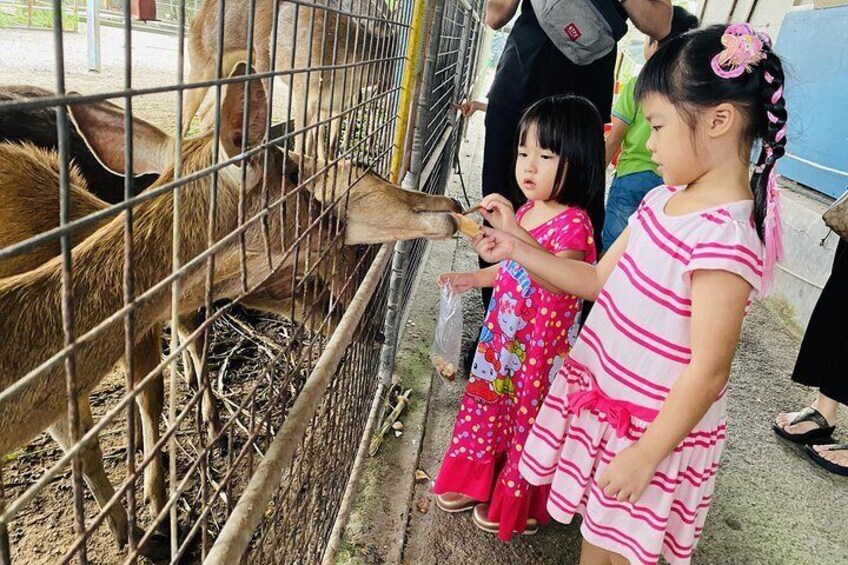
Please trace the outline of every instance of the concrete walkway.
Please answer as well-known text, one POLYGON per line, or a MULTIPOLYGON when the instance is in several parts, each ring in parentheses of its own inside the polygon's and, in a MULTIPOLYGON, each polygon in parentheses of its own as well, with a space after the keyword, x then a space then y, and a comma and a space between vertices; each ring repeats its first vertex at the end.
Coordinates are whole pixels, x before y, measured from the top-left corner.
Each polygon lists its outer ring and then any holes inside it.
MULTIPOLYGON (((800 341, 767 306, 758 303, 747 320, 731 376, 729 437, 713 505, 693 563, 713 565, 796 564, 838 565, 848 563, 848 479, 829 474, 810 463, 802 450, 777 439, 769 424, 777 411, 800 407, 811 400, 810 392, 791 383, 789 377, 800 341)), ((430 369, 426 355, 433 329, 438 295, 435 283, 436 274, 452 269, 473 269, 477 262, 466 241, 455 240, 433 244, 414 298, 395 377, 414 391, 403 437, 390 440, 376 459, 371 460, 341 562, 366 563, 494 564, 499 563, 576 564, 579 547, 579 527, 555 524, 534 535, 505 544, 473 527, 469 514, 448 515, 436 509, 428 483, 413 485, 415 469, 423 469, 431 478, 437 474, 463 390, 463 377, 453 384, 444 383, 430 369)), ((462 152, 466 186, 478 194, 482 155, 482 118, 474 117, 462 152)), ((478 295, 469 294, 465 302, 465 343, 471 342, 483 318, 478 295)), ((459 198, 459 183, 453 178, 448 191, 459 198)), ((848 431, 848 421, 844 417, 839 428, 848 431)), ((845 440, 848 432, 839 431, 836 438, 845 440)))

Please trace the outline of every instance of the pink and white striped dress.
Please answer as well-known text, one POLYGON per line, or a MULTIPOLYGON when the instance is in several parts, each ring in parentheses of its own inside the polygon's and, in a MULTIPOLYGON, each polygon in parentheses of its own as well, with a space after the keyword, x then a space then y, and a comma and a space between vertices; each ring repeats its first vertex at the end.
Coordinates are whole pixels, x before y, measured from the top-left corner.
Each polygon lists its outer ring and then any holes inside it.
POLYGON ((662 554, 671 564, 688 564, 701 533, 711 501, 726 429, 726 399, 723 391, 696 427, 661 464, 638 504, 622 503, 605 495, 596 482, 614 456, 637 440, 655 418, 671 388, 690 362, 691 272, 701 269, 730 271, 744 278, 752 287, 752 298, 761 286, 763 248, 753 224, 753 202, 736 202, 687 215, 667 216, 664 205, 679 188, 661 186, 649 193, 629 222, 631 230, 627 249, 607 281, 568 359, 553 383, 524 448, 518 470, 533 485, 552 484, 547 508, 554 519, 568 524, 577 513, 583 516, 581 533, 589 543, 625 556, 633 563, 656 564, 662 554))

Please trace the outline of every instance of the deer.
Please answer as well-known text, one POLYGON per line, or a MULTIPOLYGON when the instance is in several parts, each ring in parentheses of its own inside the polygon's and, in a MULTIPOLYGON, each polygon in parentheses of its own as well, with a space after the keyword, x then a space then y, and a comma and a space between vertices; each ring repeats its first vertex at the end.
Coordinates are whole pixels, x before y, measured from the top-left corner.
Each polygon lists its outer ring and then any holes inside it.
MULTIPOLYGON (((61 304, 62 300, 62 257, 55 257, 32 270, 0 280, 0 327, 10 331, 11 341, 0 353, 0 391, 4 391, 63 348, 61 304)), ((122 259, 124 211, 75 246, 71 261, 73 309, 77 335, 82 335, 123 305, 122 259)), ((27 442, 45 428, 65 451, 74 444, 66 418, 62 418, 68 403, 61 367, 43 371, 0 402, 0 452, 5 453, 27 442)), ((201 179, 183 186, 183 209, 178 220, 184 235, 179 252, 187 261, 205 250, 207 235, 218 241, 237 226, 239 178, 237 167, 222 168, 215 231, 208 235, 206 217, 209 213, 208 179, 201 179)), ((135 206, 135 228, 133 242, 137 258, 132 271, 139 289, 147 289, 170 273, 173 193, 169 191, 135 206)), ((112 323, 94 340, 78 347, 76 355, 78 398, 86 397, 122 356, 123 331, 120 323, 112 323)), ((248 132, 240 131, 246 85, 239 83, 227 86, 223 110, 225 121, 220 146, 224 156, 238 156, 243 134, 254 144, 260 139, 264 121, 251 120, 248 132)), ((114 492, 103 470, 100 449, 91 441, 80 452, 84 477, 102 508, 114 492)), ((141 337, 151 332, 167 319, 171 300, 166 288, 136 308, 136 329, 141 337)), ((217 143, 210 134, 186 141, 181 163, 186 174, 211 166, 213 146, 217 143)), ((109 510, 107 522, 118 543, 123 547, 130 533, 124 508, 116 504, 109 510)), ((30 152, 31 160, 16 163, 3 159, 6 175, 14 175, 16 170, 39 169, 39 154, 30 152)), ((203 305, 201 292, 183 292, 185 313, 193 312, 203 305)), ((187 290, 199 284, 202 269, 195 268, 181 277, 187 290)), ((251 109, 265 104, 260 83, 250 89, 251 109)), ((250 188, 255 188, 262 176, 256 165, 247 163, 250 188)), ((15 199, 44 187, 18 185, 19 192, 3 196, 15 199)), ((94 425, 89 411, 79 410, 83 433, 94 425)), ((157 547, 156 539, 146 547, 147 555, 158 558, 167 547, 157 547)), ((168 169, 152 184, 153 188, 173 180, 173 168, 168 169)), ((76 193, 85 191, 84 187, 74 186, 76 193)), ((55 200, 56 185, 49 186, 55 200)), ((220 254, 230 251, 225 245, 220 254)))
MULTIPOLYGON (((297 150, 305 155, 316 155, 324 160, 334 158, 338 152, 343 110, 359 97, 363 88, 373 91, 385 90, 392 68, 381 61, 394 55, 396 38, 389 19, 389 9, 383 0, 328 0, 325 8, 269 0, 255 2, 254 15, 253 52, 258 72, 274 71, 285 74, 275 75, 288 89, 295 132, 309 125, 309 130, 295 138, 297 150), (275 5, 278 5, 275 61, 271 61, 275 5), (338 67, 313 71, 306 70, 315 66, 338 67), (353 64, 368 65, 369 69, 355 68, 353 64), (348 13, 358 13, 369 18, 358 18, 348 13), (363 81, 362 72, 368 73, 363 81)), ((219 0, 204 0, 190 27, 188 49, 190 65, 188 80, 192 83, 211 80, 216 76, 219 27, 219 0)), ((250 0, 226 0, 224 8, 222 68, 225 75, 237 60, 247 59, 250 0)), ((197 86, 186 95, 183 129, 187 131, 209 88, 197 86)))
MULTIPOLYGON (((446 237, 453 233, 455 226, 448 212, 456 210, 458 205, 448 199, 403 190, 376 177, 365 175, 366 181, 361 183, 340 206, 347 219, 346 242, 351 244, 417 236, 446 237), (375 217, 374 211, 396 211, 395 215, 375 217)), ((0 144, 8 157, 0 160, 5 166, 0 168, 0 211, 10 210, 10 217, 28 218, 32 222, 44 222, 42 226, 32 226, 31 236, 56 226, 58 202, 56 198, 58 162, 55 155, 36 148, 9 144, 0 144), (36 172, 9 187, 2 178, 12 179, 19 168, 36 172), (36 191, 38 187, 51 189, 39 197, 36 191), (45 215, 32 215, 31 210, 45 209, 45 215), (25 207, 15 211, 13 203, 25 207)), ((122 254, 121 245, 114 240, 124 221, 120 218, 89 227, 95 237, 81 237, 74 249, 76 273, 82 268, 85 275, 77 284, 98 289, 94 295, 107 294, 114 308, 122 286, 116 276, 98 283, 85 266, 79 253, 102 260, 94 265, 112 264, 122 254), (113 255, 104 254, 103 241, 110 241, 113 255), (107 289, 102 288, 105 281, 112 285, 107 289)), ((106 107, 104 112, 74 112, 72 107, 71 114, 78 129, 90 132, 85 141, 103 161, 118 168, 122 166, 123 114, 115 107, 106 107)), ((21 298, 39 291, 55 303, 57 293, 55 274, 58 267, 55 259, 44 262, 44 256, 33 254, 23 256, 30 258, 31 264, 17 267, 29 271, 0 281, 0 312, 24 306, 21 298)), ((160 323, 165 320, 162 304, 170 302, 161 293, 154 299, 160 308, 140 309, 139 316, 140 335, 151 336, 146 341, 140 340, 136 354, 136 374, 142 377, 153 370, 161 357, 160 343, 157 331, 160 323)), ((38 347, 23 359, 0 358, 0 384, 3 390, 31 366, 37 359, 49 356, 46 350, 57 347, 55 327, 61 328, 61 320, 56 320, 55 309, 53 318, 40 322, 46 325, 37 330, 28 327, 27 334, 42 337, 32 342, 38 347)), ((63 448, 68 448, 69 432, 60 412, 64 409, 63 390, 44 390, 38 387, 23 394, 25 399, 37 396, 43 399, 42 409, 35 414, 38 427, 47 427, 63 448)), ((242 302, 266 311, 290 313, 291 273, 278 272, 242 302)), ((81 385, 80 401, 83 430, 89 429, 93 423, 87 404, 87 392, 104 373, 102 368, 115 362, 114 356, 87 355, 89 348, 100 352, 104 348, 91 346, 79 352, 85 362, 80 365, 81 385)), ((111 498, 113 490, 102 468, 102 458, 96 442, 90 442, 82 452, 83 467, 87 482, 101 505, 111 498)), ((151 448, 158 440, 158 418, 162 403, 160 388, 149 386, 138 396, 142 416, 145 449, 151 448)), ((79 171, 71 167, 71 211, 73 220, 108 206, 92 196, 79 171)), ((239 254, 231 249, 219 256, 216 296, 236 295, 240 284, 238 270, 239 254)), ((234 141, 240 134, 236 126, 242 124, 236 108, 241 108, 237 89, 233 95, 233 84, 225 94, 223 139, 224 153, 229 154, 236 150, 234 141)), ((157 155, 160 160, 172 152, 173 141, 159 131, 134 128, 136 132, 147 132, 153 140, 146 150, 145 140, 135 140, 136 156, 157 155)), ((138 221, 167 224, 148 233, 169 234, 170 210, 167 205, 169 193, 150 202, 160 203, 157 208, 145 202, 138 221)), ((35 431, 30 417, 29 426, 23 435, 13 419, 0 423, 0 452, 25 443, 35 431)), ((197 156, 208 154, 211 143, 207 136, 202 136, 203 143, 187 140, 183 160, 186 173, 208 163, 197 156)), ((157 467, 155 459, 145 471, 145 490, 149 500, 160 500, 154 507, 154 514, 165 505, 163 470, 159 464, 158 481, 148 481, 148 470, 155 473, 157 467)), ((200 277, 191 272, 184 281, 185 293, 192 298, 180 304, 190 315, 201 303, 200 277)), ((254 258, 251 264, 258 263, 259 278, 271 276, 270 269, 264 260, 255 260, 261 256, 259 230, 248 230, 248 251, 254 258)), ((108 523, 119 544, 126 540, 126 515, 118 504, 110 510, 108 523)), ((290 157, 282 167, 269 167, 278 177, 268 185, 278 187, 280 178, 295 183, 302 165, 290 157)), ((92 309, 80 304, 77 309, 89 316, 77 317, 84 329, 109 312, 99 311, 92 317, 92 309)), ((224 169, 222 175, 229 198, 224 198, 231 214, 233 174, 224 169)), ((271 217, 271 242, 279 242, 279 214, 271 217)), ((138 248, 139 258, 146 257, 141 250, 158 246, 168 248, 169 242, 160 239, 138 248)), ((0 222, 0 247, 26 237, 20 233, 11 240, 2 238, 5 222, 0 222)), ((203 188, 186 186, 186 199, 205 193, 203 188)), ((187 216, 196 230, 206 230, 197 226, 203 214, 187 216)), ((328 192, 322 187, 325 202, 337 197, 338 190, 328 192)), ((170 250, 163 254, 159 248, 159 266, 169 264, 162 257, 170 257, 170 250)), ((111 327, 107 333, 113 339, 122 335, 119 328, 111 327)), ((306 210, 314 207, 307 201, 291 208, 306 210)), ((257 119, 251 118, 254 129, 265 120, 261 113, 257 119)), ((12 316, 3 315, 5 325, 13 325, 12 316)), ((254 163, 249 176, 255 179, 258 173, 254 163)), ((254 99, 250 108, 265 107, 254 99)), ((280 151, 273 153, 279 162, 283 159, 280 151)), ((110 353, 120 351, 121 347, 108 347, 110 353)), ((311 222, 311 218, 300 218, 296 222, 311 222)), ((167 172, 158 183, 167 182, 167 172)), ((328 219, 327 234, 331 229, 332 221, 328 219)), ((349 163, 348 175, 356 167, 349 163)), ((58 247, 54 246, 50 254, 58 253, 58 247)), ((39 385, 46 385, 45 379, 39 379, 39 385)), ((7 413, 5 401, 0 406, 7 413)), ((146 279, 154 276, 144 273, 146 279)))
MULTIPOLYGON (((122 201, 124 197, 125 169, 123 156, 118 156, 116 163, 104 163, 102 158, 91 150, 88 138, 95 135, 95 131, 81 132, 78 121, 87 117, 86 113, 94 111, 104 115, 123 116, 123 109, 105 100, 82 105, 70 106, 69 153, 79 171, 99 199, 112 204, 122 201)), ((139 118, 133 117, 134 142, 132 192, 137 195, 155 181, 162 169, 162 164, 172 160, 173 140, 158 128, 139 118)), ((28 142, 41 149, 58 150, 58 144, 55 109, 51 108, 32 108, 34 109, 0 112, 0 141, 13 142, 28 142)), ((53 91, 30 85, 0 85, 0 103, 9 103, 53 96, 53 91)))

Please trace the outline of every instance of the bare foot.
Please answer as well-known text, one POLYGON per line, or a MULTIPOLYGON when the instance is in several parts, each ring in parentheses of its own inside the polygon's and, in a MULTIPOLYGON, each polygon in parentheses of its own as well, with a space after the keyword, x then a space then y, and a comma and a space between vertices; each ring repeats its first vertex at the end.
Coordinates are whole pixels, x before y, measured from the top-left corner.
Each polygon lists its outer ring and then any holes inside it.
POLYGON ((835 446, 832 444, 830 445, 817 445, 812 447, 822 458, 841 467, 848 469, 848 449, 843 448, 843 449, 830 450, 835 446))
POLYGON ((776 418, 776 423, 786 432, 794 435, 801 434, 821 428, 815 422, 809 421, 800 422, 794 425, 790 424, 798 415, 801 412, 791 412, 787 413, 779 413, 776 418))

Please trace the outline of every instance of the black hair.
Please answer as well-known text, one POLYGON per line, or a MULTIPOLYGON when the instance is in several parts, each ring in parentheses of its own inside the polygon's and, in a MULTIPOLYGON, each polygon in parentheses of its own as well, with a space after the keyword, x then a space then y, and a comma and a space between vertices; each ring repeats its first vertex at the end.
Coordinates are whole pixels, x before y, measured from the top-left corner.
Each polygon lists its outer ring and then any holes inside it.
POLYGON ((657 42, 660 46, 677 37, 691 30, 697 29, 700 25, 698 17, 693 14, 681 6, 673 6, 671 25, 668 35, 657 42))
MULTIPOLYGON (((713 71, 711 64, 714 57, 724 49, 721 40, 727 26, 718 25, 686 33, 661 46, 646 64, 637 81, 635 96, 640 103, 648 94, 655 93, 668 99, 692 125, 699 110, 730 102, 739 109, 745 119, 744 138, 746 147, 750 148, 756 140, 761 140, 761 148, 750 182, 755 202, 754 217, 757 230, 762 240, 768 189, 768 180, 777 160, 784 155, 786 139, 783 134, 788 116, 782 91, 785 79, 781 60, 773 51, 768 41, 763 48, 765 58, 736 78, 722 78, 713 71)), ((746 151, 745 161, 750 153, 746 151)))
POLYGON ((556 95, 539 100, 524 112, 518 127, 516 148, 525 143, 528 131, 534 126, 539 146, 556 154, 560 158, 552 196, 557 203, 581 208, 586 211, 592 222, 595 233, 596 247, 600 250, 600 235, 604 220, 605 154, 603 123, 596 107, 587 98, 571 95, 556 95))

